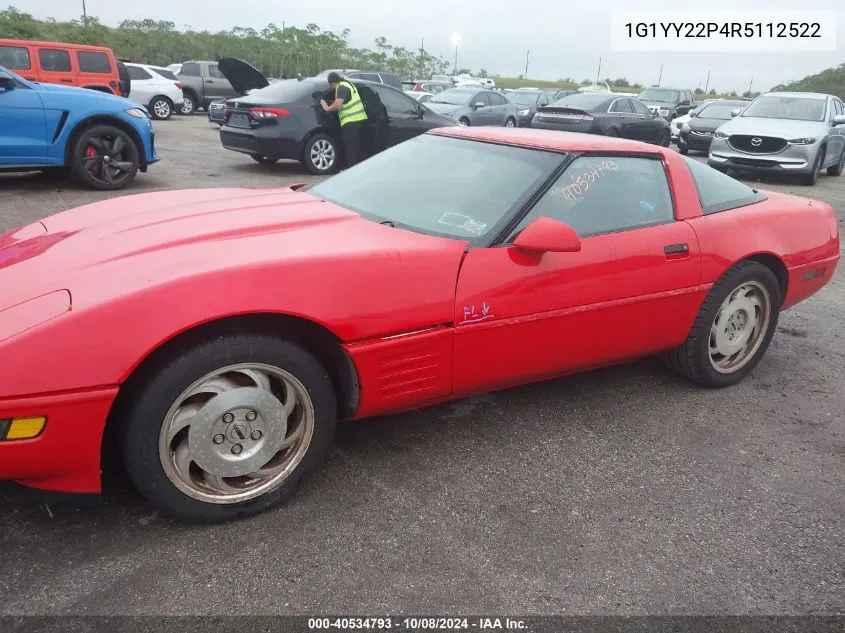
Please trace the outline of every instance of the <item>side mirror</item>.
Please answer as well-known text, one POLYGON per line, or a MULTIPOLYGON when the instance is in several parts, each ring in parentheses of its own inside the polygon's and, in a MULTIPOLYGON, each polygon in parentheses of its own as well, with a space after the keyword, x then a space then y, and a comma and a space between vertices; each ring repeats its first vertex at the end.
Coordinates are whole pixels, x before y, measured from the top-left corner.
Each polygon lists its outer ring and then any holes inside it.
POLYGON ((11 77, 5 73, 0 72, 0 89, 5 90, 9 90, 14 89, 15 85, 11 77))
POLYGON ((513 246, 527 253, 540 254, 548 252, 577 252, 581 250, 581 242, 580 238, 573 228, 563 222, 547 217, 539 217, 522 230, 513 242, 513 246))
POLYGON ((837 126, 845 124, 845 115, 835 115, 833 119, 833 126, 837 126))
POLYGON ((731 117, 735 117, 739 115, 741 111, 742 110, 738 108, 731 110, 731 117))
POLYGON ((486 107, 484 106, 488 105, 483 102, 477 101, 479 102, 475 102, 472 107, 475 109, 481 108, 482 107, 486 107))

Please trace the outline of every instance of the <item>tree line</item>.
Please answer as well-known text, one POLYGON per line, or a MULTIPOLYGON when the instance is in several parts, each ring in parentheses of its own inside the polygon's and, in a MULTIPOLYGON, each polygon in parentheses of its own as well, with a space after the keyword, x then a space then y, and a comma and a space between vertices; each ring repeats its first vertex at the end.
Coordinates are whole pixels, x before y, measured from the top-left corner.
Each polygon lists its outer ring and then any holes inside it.
POLYGON ((174 22, 148 19, 122 21, 117 28, 104 25, 95 17, 61 23, 51 18, 40 20, 11 6, 0 12, 0 38, 38 40, 107 46, 121 59, 162 66, 193 59, 215 60, 225 56, 245 59, 270 77, 312 76, 328 68, 377 68, 395 72, 402 78, 428 77, 448 71, 450 63, 442 57, 434 56, 422 48, 414 50, 392 45, 383 37, 375 38, 373 49, 355 48, 348 43, 349 28, 337 33, 322 30, 316 23, 304 27, 270 24, 260 30, 239 27, 217 32, 177 29, 174 22))

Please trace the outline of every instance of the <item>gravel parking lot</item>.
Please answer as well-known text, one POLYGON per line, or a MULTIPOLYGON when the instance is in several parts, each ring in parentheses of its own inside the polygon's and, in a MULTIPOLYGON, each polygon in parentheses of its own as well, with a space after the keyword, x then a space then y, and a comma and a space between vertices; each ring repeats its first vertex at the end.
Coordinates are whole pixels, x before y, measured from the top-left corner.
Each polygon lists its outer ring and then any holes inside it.
MULTIPOLYGON (((285 614, 332 613, 669 614, 845 614, 845 387, 845 338, 840 334, 845 305, 845 273, 841 266, 832 283, 816 296, 782 315, 779 330, 764 360, 742 385, 723 391, 702 390, 672 376, 650 360, 385 418, 342 425, 330 462, 286 506, 245 522, 209 527, 189 527, 159 518, 137 495, 127 490, 94 508, 35 505, 12 495, 0 499, 0 614, 285 614)), ((34 175, 0 177, 0 232, 72 207, 115 196, 164 189, 250 185, 281 185, 314 180, 298 164, 259 165, 219 146, 217 127, 202 115, 155 123, 161 161, 127 190, 114 194, 90 192, 72 180, 34 175)), ((759 186, 826 200, 845 218, 845 178, 822 177, 813 189, 784 181, 759 186)))

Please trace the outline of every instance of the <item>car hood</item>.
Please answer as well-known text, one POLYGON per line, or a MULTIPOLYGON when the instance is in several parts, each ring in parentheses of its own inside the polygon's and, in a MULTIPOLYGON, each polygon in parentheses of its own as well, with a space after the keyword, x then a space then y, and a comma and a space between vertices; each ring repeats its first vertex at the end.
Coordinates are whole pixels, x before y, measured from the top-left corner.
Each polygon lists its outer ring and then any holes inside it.
POLYGON ((720 132, 727 134, 735 134, 767 136, 782 138, 797 138, 809 136, 820 136, 826 132, 826 124, 822 122, 798 121, 793 120, 747 117, 740 116, 732 119, 720 127, 720 132))
POLYGON ((270 82, 263 73, 251 65, 244 61, 236 58, 225 57, 218 60, 218 68, 224 75, 231 84, 235 91, 242 95, 246 95, 248 90, 260 89, 268 86, 270 82))
MULTIPOLYGON (((319 199, 306 192, 275 188, 185 190, 149 193, 99 202, 60 213, 0 237, 0 310, 61 289, 70 290, 75 309, 79 303, 95 303, 123 293, 193 277, 228 274, 233 271, 273 265, 317 266, 334 261, 340 268, 332 276, 340 280, 362 262, 395 268, 399 261, 413 262, 416 256, 427 255, 414 265, 437 264, 439 256, 454 257, 455 273, 466 242, 429 236, 381 225, 344 208, 319 199), (351 265, 343 270, 343 262, 351 265)), ((353 278, 343 282, 355 286, 353 278)))
POLYGON ((442 114, 453 114, 465 109, 468 106, 462 105, 457 105, 441 103, 436 103, 430 101, 424 104, 424 105, 433 111, 442 114))

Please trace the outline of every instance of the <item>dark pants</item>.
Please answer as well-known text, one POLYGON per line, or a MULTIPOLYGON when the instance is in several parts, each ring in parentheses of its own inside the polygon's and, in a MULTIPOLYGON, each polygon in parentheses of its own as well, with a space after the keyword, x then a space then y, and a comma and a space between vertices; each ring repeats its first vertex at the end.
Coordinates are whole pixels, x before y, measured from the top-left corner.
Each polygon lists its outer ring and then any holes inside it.
POLYGON ((365 121, 353 122, 347 123, 341 127, 341 132, 346 160, 346 167, 352 167, 363 159, 362 144, 362 133, 364 129, 365 121))

